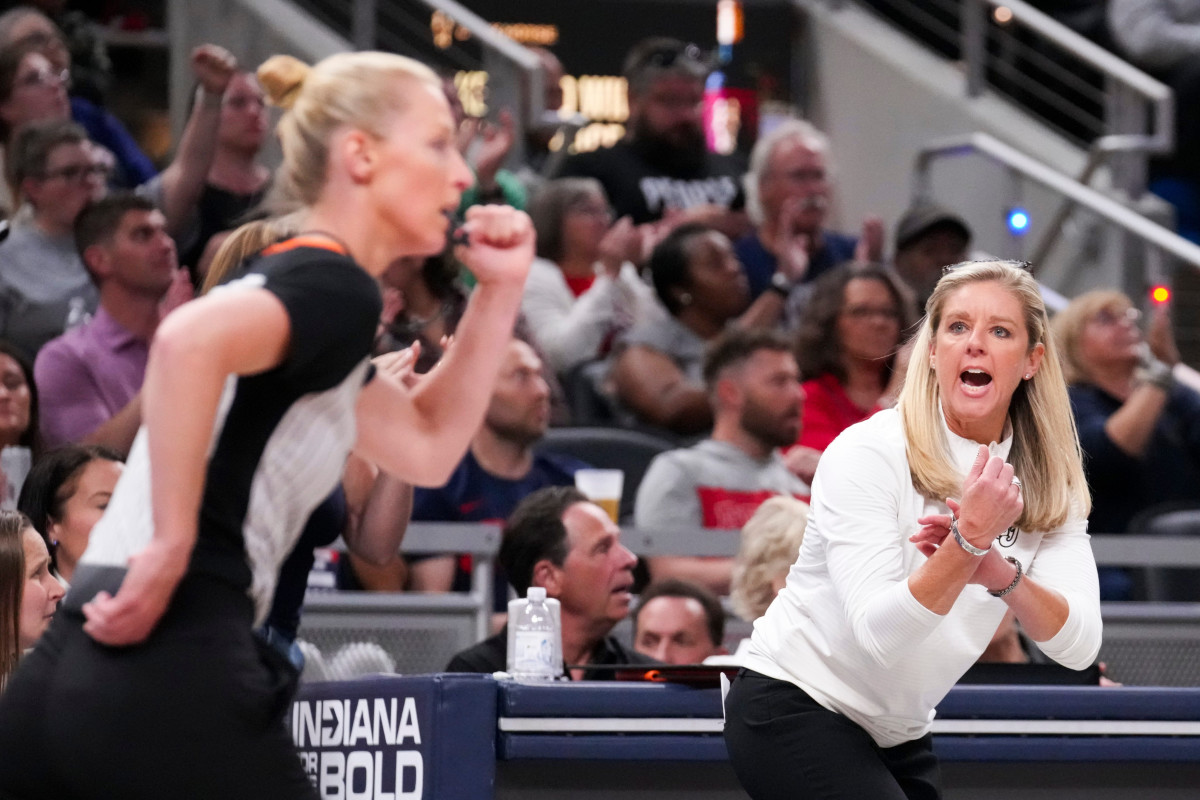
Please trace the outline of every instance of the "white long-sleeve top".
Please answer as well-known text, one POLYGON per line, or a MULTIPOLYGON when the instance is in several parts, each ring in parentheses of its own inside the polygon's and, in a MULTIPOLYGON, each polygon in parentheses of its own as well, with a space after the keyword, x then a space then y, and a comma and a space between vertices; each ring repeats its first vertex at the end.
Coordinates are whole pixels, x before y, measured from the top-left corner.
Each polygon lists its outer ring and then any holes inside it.
POLYGON ((602 344, 613 336, 631 327, 634 322, 655 311, 656 301, 650 288, 639 276, 635 267, 626 261, 615 281, 600 270, 592 286, 578 298, 573 295, 560 268, 549 260, 538 258, 533 261, 523 294, 522 310, 539 348, 556 372, 564 373, 576 365, 599 357, 602 344))
MULTIPOLYGON (((1007 610, 1004 601, 991 597, 981 585, 968 584, 947 615, 939 615, 920 604, 909 590, 907 579, 926 559, 907 538, 921 528, 916 519, 927 514, 949 514, 946 504, 928 500, 913 490, 899 413, 888 409, 844 431, 825 452, 813 484, 810 515, 801 550, 782 591, 756 625, 744 667, 795 684, 828 709, 845 715, 866 730, 880 746, 889 747, 921 737, 930 730, 936 705, 983 651, 1007 610)), ((1100 646, 1101 622, 1097 573, 1084 518, 1076 513, 1062 528, 1048 532, 1012 531, 995 542, 1002 554, 1018 558, 1029 577, 1065 596, 1069 607, 1068 619, 1054 638, 1037 644, 1049 657, 1070 668, 1081 669, 1093 663, 1100 646)), ((966 476, 979 445, 952 434, 942 423, 954 462, 966 476)), ((1007 458, 1012 438, 991 446, 993 454, 1007 458)))

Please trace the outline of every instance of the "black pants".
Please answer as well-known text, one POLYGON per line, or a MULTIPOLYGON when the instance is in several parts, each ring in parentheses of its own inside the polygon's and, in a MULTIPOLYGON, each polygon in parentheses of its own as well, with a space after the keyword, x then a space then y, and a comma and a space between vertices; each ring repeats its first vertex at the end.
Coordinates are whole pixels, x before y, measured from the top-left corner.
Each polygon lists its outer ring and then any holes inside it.
POLYGON ((754 800, 937 800, 941 797, 940 774, 930 735, 890 748, 880 748, 862 728, 844 716, 827 710, 794 685, 743 668, 726 698, 725 738, 735 772, 743 787, 754 800))
POLYGON ((305 775, 281 719, 294 693, 296 672, 283 656, 251 633, 252 610, 246 594, 218 581, 189 575, 179 585, 167 612, 144 644, 116 649, 98 644, 82 631, 81 604, 96 593, 83 590, 95 568, 80 568, 70 594, 35 650, 24 659, 0 699, 0 798, 14 800, 95 798, 133 800, 170 797, 221 800, 272 798, 310 800, 319 796, 305 775))

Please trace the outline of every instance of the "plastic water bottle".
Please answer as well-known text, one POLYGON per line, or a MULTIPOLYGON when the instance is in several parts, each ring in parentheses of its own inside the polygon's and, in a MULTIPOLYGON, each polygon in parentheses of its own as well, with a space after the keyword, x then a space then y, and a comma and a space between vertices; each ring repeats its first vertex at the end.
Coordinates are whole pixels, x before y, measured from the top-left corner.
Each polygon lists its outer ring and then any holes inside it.
POLYGON ((558 619, 549 606, 544 587, 529 587, 525 601, 514 601, 510 606, 511 611, 509 619, 509 641, 507 665, 508 672, 518 679, 529 680, 553 680, 562 675, 561 634, 558 619))

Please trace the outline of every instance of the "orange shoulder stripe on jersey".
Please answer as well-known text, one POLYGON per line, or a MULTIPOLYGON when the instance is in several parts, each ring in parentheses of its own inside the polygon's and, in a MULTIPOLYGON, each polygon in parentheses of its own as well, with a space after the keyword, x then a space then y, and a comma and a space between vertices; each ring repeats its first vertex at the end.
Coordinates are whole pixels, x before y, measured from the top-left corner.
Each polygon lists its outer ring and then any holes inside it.
POLYGON ((347 250, 342 244, 326 236, 318 234, 295 236, 265 248, 262 252, 262 256, 269 256, 289 251, 301 247, 306 247, 324 249, 332 251, 342 255, 347 255, 347 250))

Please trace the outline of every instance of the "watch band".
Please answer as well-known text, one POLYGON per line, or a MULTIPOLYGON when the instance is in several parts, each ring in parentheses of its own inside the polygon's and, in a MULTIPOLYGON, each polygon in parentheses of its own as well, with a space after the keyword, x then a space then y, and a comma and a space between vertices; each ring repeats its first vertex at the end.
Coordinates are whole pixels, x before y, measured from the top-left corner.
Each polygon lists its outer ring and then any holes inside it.
POLYGON ((772 276, 767 288, 777 293, 782 297, 787 298, 791 292, 791 282, 782 272, 774 272, 772 276))
POLYGON ((990 543, 988 548, 978 548, 966 540, 961 534, 958 528, 958 521, 956 516, 952 514, 951 519, 950 530, 959 546, 971 555, 976 557, 985 555, 990 550, 990 543))
POLYGON ((997 598, 1002 598, 1010 593, 1017 587, 1023 576, 1022 564, 1015 557, 1009 556, 1005 556, 1005 560, 1013 564, 1016 568, 1016 573, 1011 583, 1004 589, 997 591, 987 590, 990 595, 997 598))

